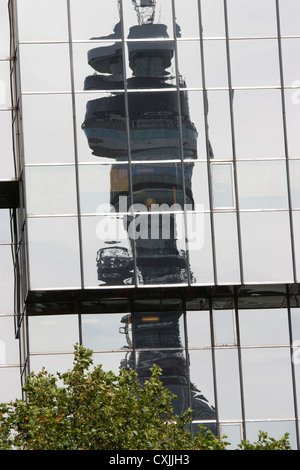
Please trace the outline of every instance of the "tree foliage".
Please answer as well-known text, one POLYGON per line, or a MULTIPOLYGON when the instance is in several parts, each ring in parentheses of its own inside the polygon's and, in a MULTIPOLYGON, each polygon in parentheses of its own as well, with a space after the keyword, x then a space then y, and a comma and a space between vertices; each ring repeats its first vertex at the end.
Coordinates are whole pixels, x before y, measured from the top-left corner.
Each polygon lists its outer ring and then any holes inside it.
MULTIPOLYGON (((161 370, 156 365, 151 368, 151 378, 143 383, 139 381, 135 371, 120 370, 119 375, 103 371, 102 366, 93 366, 92 351, 75 344, 73 369, 64 373, 50 374, 43 368, 41 372, 30 374, 24 387, 26 394, 26 401, 20 400, 8 403, 0 404, 0 450, 152 450, 225 450, 229 444, 201 426, 196 436, 192 436, 186 429, 191 417, 189 410, 181 416, 174 416, 172 404, 174 397, 169 390, 165 389, 160 379, 161 370)), ((274 450, 284 450, 289 448, 288 435, 279 441, 269 438, 265 433, 261 433, 258 443, 252 444, 247 441, 242 442, 240 448, 250 450, 267 448, 274 450)))

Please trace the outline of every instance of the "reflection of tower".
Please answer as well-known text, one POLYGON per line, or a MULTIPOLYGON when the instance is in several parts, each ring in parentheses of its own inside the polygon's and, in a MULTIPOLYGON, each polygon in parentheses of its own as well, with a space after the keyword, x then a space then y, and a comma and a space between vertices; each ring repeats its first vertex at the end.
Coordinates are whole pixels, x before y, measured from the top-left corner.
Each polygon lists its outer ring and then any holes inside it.
MULTIPOLYGON (((118 213, 120 196, 127 199, 128 208, 131 204, 130 185, 134 204, 144 205, 145 213, 137 215, 141 231, 146 232, 146 236, 140 236, 134 242, 139 283, 152 284, 170 284, 186 282, 188 268, 185 250, 178 250, 176 236, 176 217, 174 212, 167 217, 162 213, 152 212, 153 204, 170 206, 188 204, 193 208, 193 197, 191 185, 193 166, 192 160, 197 158, 197 131, 190 119, 187 92, 183 89, 178 93, 176 88, 168 82, 168 72, 174 53, 173 42, 169 39, 166 25, 153 23, 155 0, 140 0, 134 3, 139 13, 139 25, 130 28, 128 45, 129 63, 133 76, 126 81, 128 109, 125 104, 122 50, 118 42, 91 50, 88 54, 88 62, 98 74, 85 78, 85 89, 112 90, 112 95, 87 102, 86 118, 82 126, 94 156, 113 158, 115 162, 111 170, 111 203, 118 213), (128 134, 130 150, 130 184, 127 167, 128 147, 127 138, 128 134), (190 160, 183 163, 170 162, 181 157, 190 160), (154 239, 149 235, 155 232, 154 239)), ((134 346, 137 353, 136 368, 142 380, 148 376, 150 367, 154 362, 163 368, 162 382, 180 398, 175 404, 178 413, 192 404, 195 419, 215 419, 214 410, 196 388, 188 381, 187 368, 179 338, 179 312, 165 312, 158 314, 133 314, 131 319, 134 335, 134 346), (190 388, 192 403, 187 400, 190 388)), ((98 251, 97 260, 98 280, 116 286, 127 282, 134 268, 131 253, 116 243, 98 251)), ((114 28, 114 34, 102 39, 120 39, 120 23, 114 28)), ((133 365, 131 354, 123 364, 133 365)), ((126 227, 129 231, 129 220, 126 227)))

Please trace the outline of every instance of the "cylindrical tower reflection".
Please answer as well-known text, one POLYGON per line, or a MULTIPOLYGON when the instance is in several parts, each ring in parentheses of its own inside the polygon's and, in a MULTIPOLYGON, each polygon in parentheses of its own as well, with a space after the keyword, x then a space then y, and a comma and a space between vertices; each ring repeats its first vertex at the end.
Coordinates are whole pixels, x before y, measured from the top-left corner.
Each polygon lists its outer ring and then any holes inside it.
MULTIPOLYGON (((177 246, 176 223, 176 214, 171 212, 167 218, 163 212, 153 213, 152 208, 162 206, 183 208, 186 203, 192 209, 194 204, 191 183, 193 168, 193 159, 197 159, 197 131, 190 119, 187 93, 180 82, 180 91, 168 81, 168 70, 174 55, 174 44, 169 38, 166 25, 153 23, 155 0, 141 0, 134 2, 138 15, 139 24, 130 28, 128 39, 128 57, 132 76, 126 80, 127 108, 125 102, 122 47, 118 42, 88 51, 88 62, 98 74, 85 78, 85 89, 111 90, 111 95, 87 102, 85 121, 82 126, 94 156, 113 158, 116 163, 111 168, 111 203, 116 212, 120 211, 119 202, 121 197, 127 199, 127 208, 132 203, 145 207, 145 214, 138 215, 140 224, 149 236, 135 238, 132 242, 136 256, 137 276, 140 284, 178 284, 187 281, 188 271, 186 252, 177 246), (128 180, 127 161, 129 156, 132 194, 128 180), (178 164, 170 160, 182 160, 178 164), (130 135, 129 147, 126 138, 130 135), (183 159, 189 159, 183 165, 183 159), (152 239, 151 233, 157 234, 152 239)), ((215 412, 201 393, 190 381, 187 372, 187 363, 179 334, 179 318, 183 312, 135 313, 123 323, 132 327, 134 341, 135 361, 130 353, 120 366, 130 367, 134 365, 141 379, 149 378, 149 368, 154 362, 162 368, 162 381, 178 398, 174 405, 178 414, 191 405, 194 419, 215 420, 215 412)), ((116 285, 128 282, 128 275, 134 271, 133 259, 128 250, 117 244, 111 244, 106 248, 99 250, 97 257, 97 268, 98 278, 102 283, 116 285)), ((119 38, 121 25, 117 23, 113 34, 103 39, 119 38)), ((127 220, 128 234, 131 221, 127 220)))

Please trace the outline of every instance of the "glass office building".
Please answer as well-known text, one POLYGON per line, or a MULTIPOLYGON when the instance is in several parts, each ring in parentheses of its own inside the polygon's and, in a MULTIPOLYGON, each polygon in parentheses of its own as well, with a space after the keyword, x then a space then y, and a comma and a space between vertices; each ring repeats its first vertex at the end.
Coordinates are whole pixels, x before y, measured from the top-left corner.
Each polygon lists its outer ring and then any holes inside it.
POLYGON ((21 396, 21 385, 29 371, 45 368, 53 373, 73 367, 73 346, 77 341, 94 350, 94 363, 116 372, 121 368, 135 368, 141 378, 149 377, 149 368, 154 362, 162 367, 162 382, 177 395, 176 412, 191 406, 194 424, 202 422, 234 444, 245 438, 255 440, 260 428, 278 438, 288 431, 293 449, 299 449, 300 357, 300 150, 299 131, 300 105, 300 0, 1 0, 0 89, 0 295, 0 402, 21 396))

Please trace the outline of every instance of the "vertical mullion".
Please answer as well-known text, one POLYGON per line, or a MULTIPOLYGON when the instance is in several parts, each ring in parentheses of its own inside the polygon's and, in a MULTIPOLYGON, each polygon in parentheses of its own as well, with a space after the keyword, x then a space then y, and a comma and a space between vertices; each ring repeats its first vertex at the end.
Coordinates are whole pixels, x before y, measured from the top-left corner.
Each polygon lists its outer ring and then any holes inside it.
POLYGON ((240 274, 241 284, 245 283, 244 282, 244 271, 242 250, 241 233, 240 213, 239 206, 238 181, 236 158, 235 133, 234 118, 233 101, 233 97, 234 91, 232 85, 230 51, 229 28, 228 21, 228 17, 227 0, 223 0, 224 4, 224 14, 225 26, 226 42, 227 64, 228 81, 229 91, 230 110, 231 122, 232 145, 233 157, 234 183, 234 189, 236 201, 237 233, 238 231, 238 243, 240 266, 240 274))
POLYGON ((201 61, 202 75, 203 98, 205 133, 206 147, 207 169, 208 185, 209 197, 210 217, 211 229, 212 251, 213 266, 214 280, 215 285, 219 284, 218 283, 217 268, 216 251, 216 247, 215 226, 214 222, 213 199, 212 176, 210 158, 211 153, 210 149, 208 116, 208 98, 206 86, 205 67, 204 53, 203 40, 203 30, 202 19, 201 0, 198 0, 199 29, 200 33, 200 59, 201 61))
POLYGON ((288 193, 289 213, 290 224, 291 244, 292 256, 293 270, 294 282, 296 282, 297 276, 295 250, 294 230, 293 225, 292 196, 291 198, 290 170, 289 165, 289 153, 287 131, 286 113, 285 98, 284 81, 283 58, 282 53, 281 30, 280 13, 279 0, 276 0, 276 12, 277 24, 278 46, 280 76, 281 103, 282 103, 282 115, 284 138, 285 159, 286 165, 287 189, 288 193))
POLYGON ((78 157, 77 134, 76 104, 75 95, 74 70, 73 52, 72 35, 71 13, 71 9, 70 0, 66 0, 67 13, 68 19, 68 31, 69 53, 71 85, 72 108, 73 126, 74 148, 75 170, 76 189, 77 207, 77 218, 79 241, 80 270, 81 276, 81 288, 84 288, 84 273, 83 262, 84 264, 83 256, 82 235, 81 214, 80 195, 79 178, 78 157))

